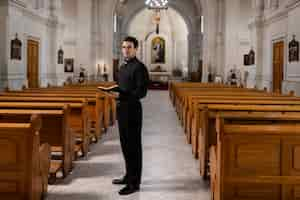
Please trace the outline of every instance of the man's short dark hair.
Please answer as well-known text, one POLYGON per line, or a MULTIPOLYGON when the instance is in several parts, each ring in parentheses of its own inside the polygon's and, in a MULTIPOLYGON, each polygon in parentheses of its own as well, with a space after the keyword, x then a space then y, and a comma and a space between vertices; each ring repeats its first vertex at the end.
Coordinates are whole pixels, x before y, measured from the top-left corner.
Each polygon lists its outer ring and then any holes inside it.
POLYGON ((122 40, 124 41, 122 42, 132 42, 134 44, 134 48, 138 48, 138 41, 135 37, 129 36, 128 36, 122 40))

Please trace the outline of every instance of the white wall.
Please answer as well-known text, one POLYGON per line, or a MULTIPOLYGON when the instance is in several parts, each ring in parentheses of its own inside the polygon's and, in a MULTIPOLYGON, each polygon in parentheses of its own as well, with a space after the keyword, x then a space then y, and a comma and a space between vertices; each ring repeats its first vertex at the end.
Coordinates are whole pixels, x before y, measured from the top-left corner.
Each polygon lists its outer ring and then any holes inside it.
MULTIPOLYGON (((285 80, 283 83, 283 91, 288 94, 288 91, 293 90, 295 91, 297 95, 300 95, 300 74, 299 61, 297 62, 290 62, 286 61, 287 64, 285 72, 285 80)), ((300 20, 296 20, 300 18, 300 7, 299 5, 293 9, 288 13, 287 32, 287 42, 289 42, 292 40, 292 36, 295 35, 297 41, 300 41, 300 20)), ((288 60, 288 54, 286 54, 286 60, 288 60)))
POLYGON ((8 29, 7 23, 8 11, 8 2, 6 1, 0 1, 0 30, 3 30, 1 31, 0 32, 0 88, 5 87, 7 87, 7 81, 6 83, 7 77, 7 60, 8 52, 6 46, 7 35, 8 29))
MULTIPOLYGON (((266 87, 270 90, 272 90, 273 72, 273 63, 272 59, 273 53, 273 43, 277 41, 284 41, 284 80, 282 84, 282 92, 287 93, 291 90, 295 90, 298 96, 300 93, 300 75, 299 62, 288 62, 288 44, 292 39, 292 35, 296 34, 296 40, 300 41, 300 21, 298 20, 300 16, 300 5, 299 1, 285 0, 280 0, 277 8, 269 5, 265 5, 264 15, 263 32, 263 64, 261 74, 258 74, 257 78, 261 83, 260 88, 266 87)), ((252 35, 254 38, 257 34, 253 31, 252 35)))
POLYGON ((22 60, 10 60, 10 54, 7 58, 8 68, 8 84, 9 88, 20 89, 23 85, 27 85, 27 41, 31 39, 39 42, 39 81, 41 86, 45 86, 49 83, 53 82, 56 78, 56 68, 54 60, 55 58, 55 53, 56 49, 53 49, 54 45, 58 41, 53 41, 55 38, 55 36, 51 30, 56 29, 56 27, 52 25, 53 20, 49 20, 46 12, 44 13, 42 12, 44 8, 41 10, 34 10, 31 4, 27 4, 26 8, 15 4, 11 2, 9 7, 8 28, 8 33, 6 43, 7 52, 10 52, 10 44, 11 40, 15 39, 17 33, 19 38, 22 42, 22 60))

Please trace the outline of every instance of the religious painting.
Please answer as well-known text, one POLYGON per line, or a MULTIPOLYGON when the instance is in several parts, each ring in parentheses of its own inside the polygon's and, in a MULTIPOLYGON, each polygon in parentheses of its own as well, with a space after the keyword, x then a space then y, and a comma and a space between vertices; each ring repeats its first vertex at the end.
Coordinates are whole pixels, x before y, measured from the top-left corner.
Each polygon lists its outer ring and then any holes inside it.
POLYGON ((249 62, 250 64, 249 60, 249 56, 250 55, 246 54, 244 56, 244 65, 246 66, 250 65, 249 62))
POLYGON ((21 56, 22 50, 21 52, 22 47, 22 43, 18 38, 16 33, 16 37, 15 39, 11 41, 11 59, 21 60, 21 56))
POLYGON ((249 65, 254 65, 255 63, 255 53, 253 49, 251 49, 249 53, 249 65))
POLYGON ((293 35, 293 38, 291 42, 290 40, 288 47, 289 45, 289 62, 298 61, 299 61, 299 42, 295 40, 295 35, 293 35))
POLYGON ((152 64, 161 63, 165 63, 165 40, 163 38, 159 37, 155 37, 152 41, 151 46, 151 62, 152 64))
POLYGON ((63 60, 64 52, 61 47, 58 51, 58 64, 63 64, 63 60))
POLYGON ((74 59, 72 58, 67 58, 65 59, 64 60, 64 64, 65 62, 64 68, 64 72, 74 72, 74 59))

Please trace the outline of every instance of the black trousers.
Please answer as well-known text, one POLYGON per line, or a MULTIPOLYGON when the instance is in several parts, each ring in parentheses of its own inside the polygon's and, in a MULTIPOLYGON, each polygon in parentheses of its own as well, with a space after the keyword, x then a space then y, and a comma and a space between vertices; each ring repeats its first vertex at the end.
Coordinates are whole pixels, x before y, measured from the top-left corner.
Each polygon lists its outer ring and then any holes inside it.
POLYGON ((135 185, 139 185, 141 181, 142 167, 142 132, 141 134, 142 128, 142 106, 140 101, 120 101, 117 105, 117 115, 119 130, 121 146, 125 162, 126 169, 125 178, 129 184, 135 185))

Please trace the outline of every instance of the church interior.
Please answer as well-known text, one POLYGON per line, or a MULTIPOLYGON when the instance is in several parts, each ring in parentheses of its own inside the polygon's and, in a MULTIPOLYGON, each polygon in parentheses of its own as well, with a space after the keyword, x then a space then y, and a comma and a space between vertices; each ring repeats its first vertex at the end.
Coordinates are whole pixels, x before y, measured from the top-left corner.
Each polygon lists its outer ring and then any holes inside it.
POLYGON ((7 200, 154 200, 209 200, 300 200, 300 96, 300 69, 299 52, 300 30, 300 0, 0 0, 0 199, 7 200), (112 180, 123 175, 126 168, 120 142, 120 126, 118 118, 120 99, 114 94, 98 89, 111 87, 119 82, 120 68, 127 61, 121 46, 127 36, 136 38, 138 45, 135 57, 145 65, 149 76, 147 96, 142 99, 142 133, 143 165, 141 185, 138 191, 126 196, 119 195, 120 186, 112 184, 112 180))

